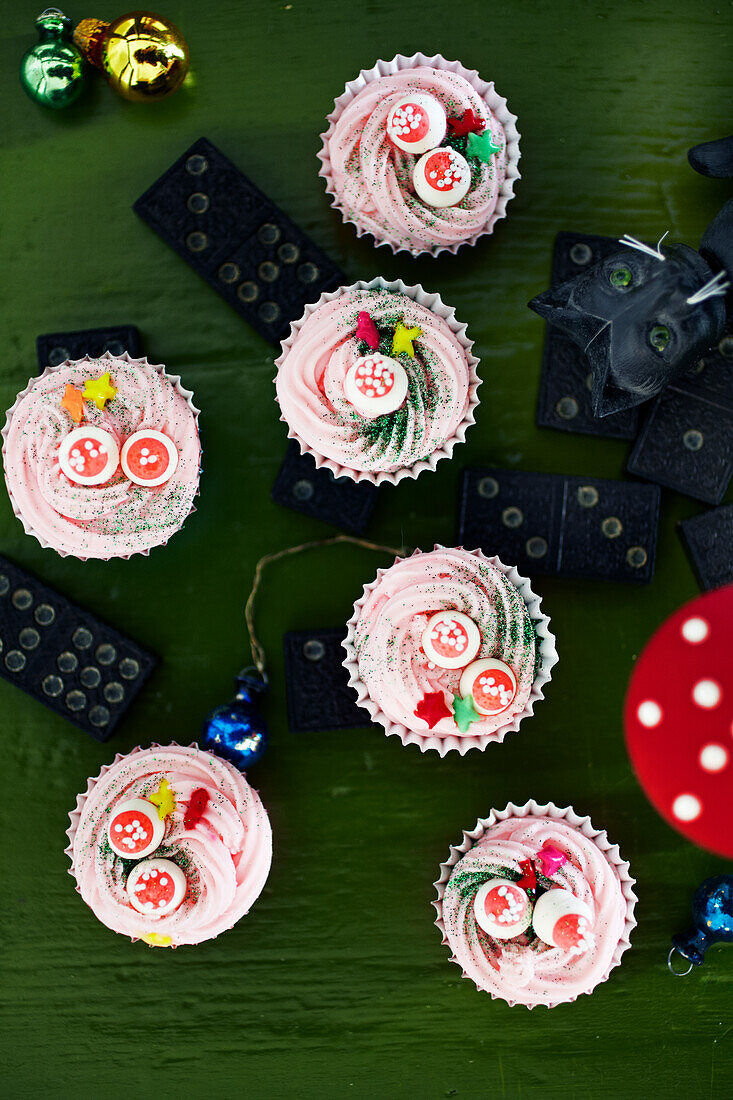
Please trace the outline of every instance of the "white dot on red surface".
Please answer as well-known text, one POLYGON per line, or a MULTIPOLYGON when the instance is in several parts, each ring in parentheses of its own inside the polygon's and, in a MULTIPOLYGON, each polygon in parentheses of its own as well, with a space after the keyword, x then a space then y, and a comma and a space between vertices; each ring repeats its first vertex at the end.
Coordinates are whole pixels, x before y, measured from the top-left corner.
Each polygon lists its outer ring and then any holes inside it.
POLYGON ((721 696, 721 687, 713 680, 704 679, 699 681, 694 685, 692 694, 693 700, 697 705, 703 708, 708 709, 714 708, 720 702, 721 696))
POLYGON ((705 640, 709 633, 709 625, 706 620, 698 616, 687 619, 682 625, 681 630, 684 640, 692 644, 697 644, 705 640))
POLYGON ((658 703, 652 700, 646 700, 639 704, 637 710, 637 717, 640 723, 647 728, 652 728, 658 725, 662 719, 662 710, 658 703))
POLYGON ((707 772, 717 772, 725 768, 728 762, 729 756, 728 750, 722 745, 715 743, 709 743, 702 748, 699 757, 700 766, 707 772))
POLYGON ((672 806, 672 813, 679 821, 689 822, 698 818, 702 811, 702 804, 698 798, 692 794, 686 793, 678 796, 675 799, 672 806))

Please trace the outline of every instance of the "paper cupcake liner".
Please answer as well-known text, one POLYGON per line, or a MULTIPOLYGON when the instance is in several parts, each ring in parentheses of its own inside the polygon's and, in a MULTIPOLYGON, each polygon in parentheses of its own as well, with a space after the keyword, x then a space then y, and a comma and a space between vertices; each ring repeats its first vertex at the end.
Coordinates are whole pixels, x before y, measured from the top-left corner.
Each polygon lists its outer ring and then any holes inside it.
POLYGON ((318 174, 325 179, 327 194, 331 196, 331 205, 340 213, 345 224, 353 224, 358 237, 371 234, 377 247, 387 245, 395 254, 401 251, 407 252, 416 257, 425 253, 435 256, 447 251, 455 254, 464 245, 473 245, 483 236, 492 234, 495 222, 506 217, 506 206, 514 194, 514 186, 520 175, 518 164, 521 155, 519 148, 520 135, 516 127, 517 117, 509 111, 506 100, 497 93, 493 83, 483 80, 476 70, 467 69, 457 61, 448 61, 440 54, 429 56, 417 53, 409 57, 398 54, 390 61, 379 60, 371 69, 363 69, 355 80, 347 82, 344 92, 335 100, 333 109, 327 117, 329 124, 328 130, 321 134, 322 147, 317 155, 322 164, 318 174), (410 249, 394 241, 388 236, 378 237, 369 229, 364 228, 356 218, 351 217, 342 205, 332 180, 329 142, 338 120, 346 105, 368 84, 382 77, 421 65, 453 72, 463 77, 476 91, 503 126, 507 142, 507 162, 505 178, 500 187, 495 208, 484 227, 470 237, 458 242, 437 248, 410 249))
MULTIPOLYGON (((505 566, 497 556, 490 557, 477 549, 468 552, 487 560, 503 573, 509 582, 517 588, 521 595, 535 628, 537 650, 541 658, 525 708, 502 727, 489 734, 461 734, 441 737, 431 732, 410 730, 403 724, 391 720, 370 697, 366 686, 360 677, 355 642, 355 629, 364 604, 371 592, 379 583, 387 569, 379 569, 375 580, 365 586, 361 597, 354 605, 354 612, 347 624, 347 635, 343 643, 347 656, 343 664, 349 675, 349 686, 356 691, 358 705, 367 710, 373 720, 384 727, 387 736, 398 736, 404 745, 416 744, 422 752, 435 749, 442 758, 450 751, 458 751, 462 756, 472 749, 484 750, 489 743, 501 743, 508 733, 517 731, 522 721, 532 715, 536 702, 544 697, 543 688, 551 680, 551 670, 557 662, 556 640, 549 628, 550 618, 541 611, 541 599, 532 590, 529 579, 521 576, 515 567, 505 566)), ((419 548, 410 557, 423 553, 419 548)), ((443 548, 436 544, 435 549, 443 548)))
MULTIPOLYGON (((559 808, 553 803, 539 804, 533 799, 520 806, 510 803, 501 811, 492 810, 488 818, 479 818, 474 829, 463 831, 463 841, 458 845, 451 845, 449 858, 439 866, 441 871, 439 878, 434 884, 438 899, 432 902, 437 914, 435 923, 441 932, 443 945, 449 946, 443 919, 443 900, 446 886, 455 865, 481 838, 497 822, 508 818, 535 817, 546 817, 567 822, 595 844, 618 873, 623 896, 626 902, 626 912, 624 929, 608 966, 603 975, 590 988, 575 996, 554 1001, 545 1006, 549 1008, 576 1000, 578 996, 591 993, 596 987, 607 980, 611 971, 620 964, 623 953, 630 948, 630 936, 637 923, 634 914, 635 905, 638 900, 633 888, 637 882, 630 874, 630 864, 621 857, 619 846, 609 842, 606 831, 595 829, 589 817, 578 815, 572 807, 559 808)), ((479 984, 461 968, 462 975, 482 991, 491 993, 492 999, 503 1000, 511 1006, 521 1002, 512 1001, 479 984)), ((451 961, 461 966, 455 956, 451 955, 451 961)), ((539 1005, 524 1005, 531 1010, 539 1005)))
POLYGON ((466 431, 475 423, 475 411, 480 402, 477 391, 481 383, 477 370, 480 359, 473 354, 473 341, 467 337, 467 325, 457 320, 454 308, 445 304, 439 294, 425 291, 421 284, 407 285, 399 279, 391 281, 378 277, 368 281, 360 281, 322 294, 316 303, 307 304, 301 318, 291 323, 290 333, 281 343, 281 353, 274 363, 279 371, 299 331, 309 316, 323 304, 356 290, 383 289, 403 294, 442 318, 465 350, 469 371, 469 403, 463 419, 452 436, 427 458, 395 471, 358 471, 342 465, 316 451, 294 430, 288 425, 285 416, 281 414, 280 418, 288 427, 288 437, 298 441, 302 454, 309 453, 313 458, 317 468, 324 467, 330 470, 335 477, 348 477, 355 481, 367 481, 375 485, 387 482, 395 485, 404 478, 415 478, 425 470, 434 470, 441 459, 450 458, 456 445, 465 442, 466 431))
MULTIPOLYGON (((19 393, 11 408, 7 410, 5 424, 1 431, 3 468, 6 469, 6 446, 13 413, 21 401, 41 379, 71 365, 87 362, 122 361, 135 365, 145 365, 156 371, 169 381, 185 400, 194 416, 198 434, 198 419, 201 411, 193 402, 193 392, 182 385, 181 376, 167 373, 163 365, 150 363, 146 357, 132 358, 126 351, 115 357, 106 350, 102 355, 93 358, 88 355, 76 360, 68 360, 53 366, 47 366, 42 373, 31 378, 24 390, 19 393)), ((91 558, 59 549, 33 528, 14 499, 7 477, 5 481, 13 512, 23 526, 25 533, 35 538, 43 548, 51 549, 61 557, 73 557, 83 562, 91 558)), ((189 517, 197 510, 193 504, 179 527, 168 538, 152 547, 133 551, 127 554, 112 554, 105 556, 95 556, 92 560, 127 560, 136 555, 148 556, 150 551, 166 545, 172 536, 180 531, 189 517)), ((198 483, 193 499, 200 495, 198 483)), ((199 477, 202 469, 200 458, 199 477)))

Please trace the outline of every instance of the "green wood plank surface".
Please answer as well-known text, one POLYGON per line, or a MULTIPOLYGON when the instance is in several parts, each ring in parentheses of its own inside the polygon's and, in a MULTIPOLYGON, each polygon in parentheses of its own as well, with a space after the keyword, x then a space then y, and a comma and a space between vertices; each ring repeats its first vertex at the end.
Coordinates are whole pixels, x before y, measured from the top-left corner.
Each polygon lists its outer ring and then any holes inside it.
MULTIPOLYGON (((171 952, 131 944, 99 924, 74 891, 63 852, 68 813, 90 774, 137 743, 195 740, 204 714, 231 695, 233 676, 248 657, 241 611, 260 555, 328 532, 322 525, 272 504, 269 493, 286 441, 273 398, 273 351, 130 211, 131 203, 196 137, 208 135, 357 279, 383 274, 437 290, 469 325, 484 376, 477 424, 451 462, 380 497, 370 536, 392 545, 454 541, 460 469, 476 463, 621 477, 627 445, 537 429, 533 421, 544 327, 525 302, 548 284, 552 239, 560 228, 697 242, 731 186, 697 177, 686 164, 686 148, 731 130, 731 0, 464 3, 309 0, 167 0, 160 8, 182 28, 190 44, 194 80, 170 100, 148 108, 121 102, 98 80, 83 105, 58 115, 34 106, 19 88, 16 65, 32 40, 40 2, 3 4, 0 88, 3 105, 0 234, 3 278, 0 400, 6 409, 35 370, 37 333, 132 321, 141 329, 149 356, 182 376, 200 404, 204 468, 197 511, 167 547, 124 563, 64 560, 26 536, 0 491, 0 549, 163 656, 162 665, 111 743, 101 746, 0 680, 3 748, 2 1079, 8 1097, 414 1097, 703 1098, 731 1096, 733 948, 713 947, 703 968, 681 981, 666 971, 669 937, 686 926, 695 885, 731 865, 688 844, 661 821, 635 783, 623 745, 621 706, 632 663, 654 627, 698 590, 675 530, 676 521, 702 510, 693 501, 664 491, 656 579, 646 588, 544 579, 536 583, 557 634, 560 661, 537 715, 501 746, 441 760, 385 738, 379 728, 296 736, 287 729, 282 654, 284 630, 344 623, 354 600, 387 557, 343 545, 280 563, 265 576, 257 616, 274 686, 267 704, 271 750, 252 776, 275 826, 275 858, 269 883, 250 915, 215 942, 171 952), (618 842, 638 881, 638 926, 623 964, 592 996, 550 1011, 510 1008, 462 981, 432 922, 433 881, 451 843, 491 808, 532 797, 573 805, 618 842), (494 81, 520 120, 523 176, 506 220, 473 251, 416 261, 358 240, 328 205, 315 157, 325 116, 346 81, 379 58, 420 50, 456 57, 494 81)), ((105 1, 68 11, 73 17, 118 15, 123 5, 105 1)))

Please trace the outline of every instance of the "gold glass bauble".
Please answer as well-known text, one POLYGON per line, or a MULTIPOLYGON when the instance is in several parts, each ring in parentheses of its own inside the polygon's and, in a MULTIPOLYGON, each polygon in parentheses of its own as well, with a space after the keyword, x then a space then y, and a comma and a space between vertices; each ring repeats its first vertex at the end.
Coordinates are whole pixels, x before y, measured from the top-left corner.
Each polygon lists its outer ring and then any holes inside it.
POLYGON ((74 40, 78 48, 90 62, 103 71, 113 90, 125 99, 135 102, 155 101, 163 98, 178 88, 186 76, 189 65, 188 47, 180 31, 172 22, 152 12, 134 11, 123 15, 109 23, 94 19, 81 20, 74 33, 74 40))

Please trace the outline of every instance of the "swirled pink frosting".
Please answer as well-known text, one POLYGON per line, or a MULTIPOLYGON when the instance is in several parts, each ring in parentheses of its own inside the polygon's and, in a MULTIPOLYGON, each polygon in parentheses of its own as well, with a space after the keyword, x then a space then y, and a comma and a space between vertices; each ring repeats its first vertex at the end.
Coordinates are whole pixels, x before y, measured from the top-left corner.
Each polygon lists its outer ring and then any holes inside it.
POLYGON ((10 411, 4 432, 3 457, 6 482, 12 503, 27 532, 64 555, 70 554, 82 559, 93 558, 127 557, 166 542, 189 515, 199 484, 200 448, 196 417, 186 397, 160 368, 139 360, 104 358, 71 362, 48 370, 35 381, 10 411), (136 485, 126 478, 120 466, 108 482, 98 487, 73 484, 60 469, 57 452, 65 436, 77 426, 61 403, 67 383, 83 391, 85 382, 109 371, 117 393, 101 411, 92 401, 85 401, 83 422, 110 431, 121 447, 128 436, 145 427, 166 433, 178 449, 179 465, 166 483, 153 488, 136 485))
MULTIPOLYGON (((283 420, 308 449, 351 472, 389 472, 412 467, 419 461, 430 458, 454 438, 470 407, 471 371, 466 349, 444 318, 403 293, 381 288, 348 288, 339 296, 318 306, 306 319, 279 360, 276 389, 283 420), (344 397, 344 380, 352 364, 365 352, 365 345, 355 337, 359 311, 368 311, 378 327, 392 333, 397 322, 422 329, 413 344, 415 355, 401 354, 397 357, 409 375, 407 399, 398 411, 367 420, 344 397)), ((391 354, 388 337, 385 354, 391 354)))
POLYGON ((618 961, 617 950, 624 934, 627 906, 622 890, 619 867, 593 840, 565 820, 548 817, 509 817, 495 823, 455 865, 446 886, 441 908, 446 937, 456 962, 478 987, 513 1004, 553 1006, 589 992, 608 976, 609 969, 618 961), (475 920, 473 904, 480 885, 495 875, 509 871, 521 875, 520 860, 534 859, 545 844, 552 844, 569 858, 552 879, 587 904, 593 915, 594 945, 581 956, 543 943, 538 937, 529 943, 525 935, 500 942, 482 931, 475 920))
POLYGON ((105 769, 78 800, 77 810, 72 815, 69 853, 79 893, 101 922, 110 929, 135 939, 151 934, 171 938, 171 946, 200 943, 232 927, 248 911, 261 892, 271 868, 272 836, 268 817, 257 793, 230 763, 198 748, 173 745, 134 750, 105 769), (138 913, 128 901, 125 886, 129 866, 113 853, 106 840, 107 822, 116 804, 132 798, 146 798, 158 788, 161 778, 167 779, 176 800, 176 809, 166 821, 166 831, 161 845, 149 858, 168 858, 179 864, 187 875, 188 889, 181 906, 172 913, 158 918, 138 913), (202 819, 188 829, 183 822, 192 793, 202 787, 209 795, 202 819))
POLYGON ((370 701, 379 708, 378 720, 402 724, 409 730, 444 737, 488 735, 497 740, 497 732, 509 725, 526 708, 535 675, 536 640, 534 627, 522 595, 501 570, 479 552, 445 547, 401 559, 380 575, 356 610, 353 631, 359 677, 365 685, 370 701), (425 694, 443 691, 449 704, 458 692, 462 669, 450 670, 431 665, 422 647, 421 638, 429 617, 436 611, 449 609, 463 612, 475 622, 481 635, 481 647, 475 659, 497 657, 512 667, 517 679, 517 693, 510 707, 498 715, 483 715, 469 726, 467 734, 461 734, 452 716, 442 718, 430 729, 426 720, 416 717, 415 710, 425 694))
POLYGON ((336 201, 345 216, 380 241, 388 240, 405 249, 433 251, 468 240, 487 226, 494 211, 507 166, 506 137, 503 126, 468 80, 462 74, 420 65, 370 81, 344 106, 325 142, 336 201), (412 182, 412 169, 418 158, 401 150, 387 137, 386 120, 394 103, 413 92, 429 92, 441 102, 449 118, 460 116, 469 108, 486 121, 486 129, 501 149, 488 164, 472 161, 472 184, 466 197, 456 206, 439 209, 429 206, 416 196, 412 182))

